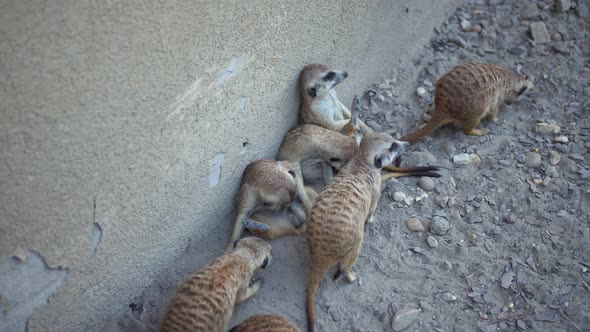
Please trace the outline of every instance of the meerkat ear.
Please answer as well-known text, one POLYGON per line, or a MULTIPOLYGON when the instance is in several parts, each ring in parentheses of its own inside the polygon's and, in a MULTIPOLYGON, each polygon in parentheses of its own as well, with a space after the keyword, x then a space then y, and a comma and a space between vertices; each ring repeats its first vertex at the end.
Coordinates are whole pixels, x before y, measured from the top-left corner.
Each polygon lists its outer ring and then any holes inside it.
POLYGON ((376 168, 382 168, 383 166, 382 155, 378 155, 375 157, 374 164, 376 168))
POLYGON ((524 86, 518 91, 517 95, 519 96, 521 95, 526 91, 527 87, 528 86, 524 86))
POLYGON ((313 86, 308 89, 308 94, 312 97, 316 97, 317 95, 317 90, 316 86, 313 86))
POLYGON ((262 269, 265 269, 269 263, 269 259, 268 256, 266 257, 265 258, 261 266, 262 269))

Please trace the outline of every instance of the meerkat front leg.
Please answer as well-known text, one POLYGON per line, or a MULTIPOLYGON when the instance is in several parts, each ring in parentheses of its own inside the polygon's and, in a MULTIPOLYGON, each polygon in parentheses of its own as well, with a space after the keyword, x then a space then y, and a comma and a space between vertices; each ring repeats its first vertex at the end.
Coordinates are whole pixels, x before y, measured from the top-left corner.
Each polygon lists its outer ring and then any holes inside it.
POLYGON ((372 199, 371 205, 370 209, 369 214, 365 222, 365 224, 372 223, 374 220, 374 214, 376 210, 377 206, 378 199, 372 199))
POLYGON ((241 288, 238 291, 236 298, 236 304, 240 303, 254 295, 261 287, 263 285, 263 281, 260 279, 253 281, 249 286, 245 286, 241 288))
POLYGON ((329 163, 325 162, 321 162, 322 167, 322 171, 323 179, 326 186, 331 180, 332 180, 334 176, 332 167, 329 163))
POLYGON ((497 115, 499 111, 500 107, 501 106, 497 105, 493 107, 491 107, 488 118, 494 123, 495 123, 499 120, 497 116, 497 115))

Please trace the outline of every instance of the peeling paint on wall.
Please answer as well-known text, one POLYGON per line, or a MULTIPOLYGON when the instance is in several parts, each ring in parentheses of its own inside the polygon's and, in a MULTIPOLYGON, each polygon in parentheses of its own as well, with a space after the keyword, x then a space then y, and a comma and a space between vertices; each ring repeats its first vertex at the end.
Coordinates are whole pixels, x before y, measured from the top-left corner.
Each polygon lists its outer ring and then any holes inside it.
POLYGON ((93 223, 91 234, 91 254, 92 256, 96 256, 96 254, 97 250, 102 238, 102 230, 101 226, 97 223, 93 223))
POLYGON ((213 158, 212 158, 211 162, 209 180, 209 187, 212 188, 216 187, 220 179, 222 174, 222 170, 223 162, 225 157, 225 153, 219 153, 213 158))
POLYGON ((63 269, 49 269, 40 255, 34 252, 30 252, 26 260, 22 261, 15 257, 9 257, 0 262, 0 303, 2 304, 0 312, 0 331, 25 331, 28 320, 36 308, 47 303, 49 296, 62 286, 68 276, 69 272, 63 269))

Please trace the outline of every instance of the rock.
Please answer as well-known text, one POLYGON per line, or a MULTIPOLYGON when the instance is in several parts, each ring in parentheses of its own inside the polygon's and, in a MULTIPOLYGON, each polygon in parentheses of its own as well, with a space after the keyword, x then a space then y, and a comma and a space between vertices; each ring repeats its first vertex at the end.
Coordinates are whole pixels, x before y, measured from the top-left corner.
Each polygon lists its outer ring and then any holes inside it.
POLYGON ((579 17, 583 18, 587 18, 589 16, 590 12, 587 2, 582 1, 580 3, 579 1, 576 11, 579 17))
POLYGON ((385 97, 381 94, 380 93, 377 97, 377 98, 380 102, 384 102, 385 101, 385 97))
POLYGON ((549 155, 549 161, 551 165, 557 165, 560 161, 561 159, 559 153, 553 150, 550 150, 549 155))
POLYGON ((457 300, 457 297, 454 295, 448 292, 446 292, 442 294, 442 299, 445 301, 449 302, 453 302, 457 300))
POLYGON ((542 44, 547 43, 550 41, 550 37, 546 27, 544 23, 542 22, 531 22, 530 25, 530 32, 533 39, 536 43, 542 44))
POLYGON ((531 168, 536 168, 540 166, 541 164, 541 155, 535 152, 530 152, 525 155, 525 158, 524 163, 526 167, 531 168))
POLYGON ((409 327, 416 319, 418 315, 419 311, 413 308, 405 308, 397 311, 394 316, 392 320, 391 326, 394 331, 401 331, 409 327))
POLYGON ((516 323, 516 324, 518 328, 518 329, 523 330, 523 331, 527 329, 527 325, 525 323, 522 319, 518 319, 516 323))
POLYGON ((552 124, 544 123, 537 123, 533 126, 533 130, 538 133, 545 134, 556 134, 560 132, 560 126, 552 124))
POLYGON ((526 49, 524 47, 520 46, 515 46, 508 49, 508 51, 509 53, 517 56, 521 55, 525 53, 526 53, 526 49))
POLYGON ((438 235, 444 235, 448 232, 450 228, 450 224, 449 223, 445 218, 437 216, 435 216, 430 228, 431 232, 438 235))
POLYGON ((483 28, 480 24, 476 24, 475 26, 474 24, 472 31, 479 33, 480 32, 484 29, 483 28))
POLYGON ((535 3, 528 5, 521 13, 521 17, 527 19, 533 18, 539 16, 540 14, 540 12, 536 4, 537 3, 535 3))
POLYGON ((416 91, 418 96, 421 97, 425 97, 427 93, 426 89, 422 87, 418 87, 416 91))
POLYGON ((501 286, 506 289, 507 289, 510 287, 515 276, 515 273, 511 271, 504 273, 501 278, 501 286))
POLYGON ((421 222, 416 218, 409 218, 406 222, 406 224, 409 230, 414 231, 425 231, 425 229, 421 222))
POLYGON ((451 34, 450 36, 449 34, 448 41, 451 43, 453 43, 460 47, 465 48, 467 45, 466 41, 460 36, 456 34, 451 34))
POLYGON ((439 247, 438 246, 438 240, 434 237, 432 236, 428 236, 426 240, 430 247, 435 248, 439 247))
POLYGON ((422 177, 417 181, 417 185, 421 188, 426 191, 432 191, 434 188, 434 181, 429 177, 422 177))
POLYGON ((464 154, 459 154, 454 156, 453 159, 454 163, 460 165, 472 165, 470 164, 478 165, 482 162, 481 161, 480 157, 476 154, 472 154, 462 153, 464 154))
POLYGON ((383 94, 383 96, 387 98, 391 98, 393 95, 391 91, 384 91, 383 94))
POLYGON ((552 41, 556 41, 558 42, 563 40, 563 38, 561 34, 559 33, 555 33, 551 35, 551 39, 552 41))
POLYGON ((562 13, 569 10, 571 6, 571 1, 569 0, 556 0, 555 3, 557 11, 557 12, 562 13))
POLYGON ((442 208, 446 207, 449 201, 449 197, 447 196, 437 196, 435 199, 435 204, 440 207, 442 208))
POLYGON ((470 31, 472 28, 472 26, 470 22, 466 19, 461 18, 460 24, 461 30, 466 31, 470 31))
POLYGON ((428 197, 428 194, 424 193, 421 194, 415 197, 415 201, 418 202, 428 197))
POLYGON ((445 140, 440 143, 440 145, 441 149, 450 156, 451 156, 455 153, 456 149, 452 142, 448 140, 445 140))
POLYGON ((504 223, 510 224, 514 224, 515 223, 517 218, 516 217, 514 214, 507 214, 503 219, 504 223))
POLYGON ((399 202, 403 202, 407 197, 405 193, 398 191, 394 193, 393 196, 394 201, 399 202))
POLYGON ((557 167, 553 166, 549 166, 545 171, 545 175, 546 175, 552 178, 557 178, 559 177, 559 173, 557 169, 557 167))
POLYGON ((568 143, 569 141, 568 137, 566 136, 558 136, 553 139, 553 142, 560 143, 568 143))

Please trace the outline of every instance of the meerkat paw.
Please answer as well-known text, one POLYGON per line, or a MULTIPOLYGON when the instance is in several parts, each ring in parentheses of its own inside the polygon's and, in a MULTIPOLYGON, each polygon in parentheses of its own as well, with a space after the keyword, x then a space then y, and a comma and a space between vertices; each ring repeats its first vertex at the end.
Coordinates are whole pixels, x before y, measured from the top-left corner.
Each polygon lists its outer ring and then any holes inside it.
POLYGON ((497 116, 495 116, 490 119, 493 123, 497 123, 499 120, 497 116))
POLYGON ((252 279, 250 284, 248 288, 249 291, 256 292, 264 285, 264 280, 262 279, 252 279))
POLYGON ((483 136, 488 134, 489 132, 489 130, 487 129, 471 129, 465 131, 465 134, 469 135, 478 136, 483 136))
POLYGON ((374 216, 371 216, 371 217, 367 219, 366 224, 368 224, 373 223, 375 219, 374 216))
POLYGON ((242 221, 243 226, 247 229, 250 230, 254 230, 259 231, 266 232, 270 231, 270 227, 267 225, 263 223, 250 219, 246 219, 242 221))
POLYGON ((357 274, 355 272, 349 271, 344 273, 345 279, 350 283, 352 283, 356 281, 357 279, 357 274))

